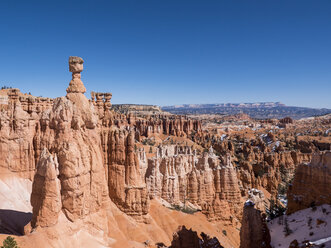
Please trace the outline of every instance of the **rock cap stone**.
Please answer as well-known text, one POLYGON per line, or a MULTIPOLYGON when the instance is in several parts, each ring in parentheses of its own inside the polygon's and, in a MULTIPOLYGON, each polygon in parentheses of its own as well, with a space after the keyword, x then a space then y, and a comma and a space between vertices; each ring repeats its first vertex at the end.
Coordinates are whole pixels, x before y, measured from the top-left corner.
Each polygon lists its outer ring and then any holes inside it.
POLYGON ((79 73, 83 71, 83 66, 84 60, 80 57, 74 56, 70 56, 69 59, 69 71, 75 73, 79 73))
POLYGON ((83 66, 84 60, 80 57, 74 56, 70 56, 69 59, 69 71, 72 72, 72 79, 69 84, 69 86, 66 91, 68 92, 66 93, 85 93, 86 91, 86 89, 82 81, 81 80, 81 74, 80 74, 83 70, 83 66))

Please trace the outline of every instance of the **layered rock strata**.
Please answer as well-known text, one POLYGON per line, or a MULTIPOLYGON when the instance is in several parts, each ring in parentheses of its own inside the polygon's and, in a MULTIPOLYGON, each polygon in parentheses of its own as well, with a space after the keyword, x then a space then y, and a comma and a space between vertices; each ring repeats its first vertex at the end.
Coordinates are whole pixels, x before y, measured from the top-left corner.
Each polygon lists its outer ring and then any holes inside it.
POLYGON ((124 212, 129 215, 138 216, 146 215, 148 213, 149 203, 149 199, 146 185, 141 174, 139 162, 137 155, 134 150, 135 143, 134 136, 134 132, 129 132, 125 130, 115 130, 108 132, 104 132, 105 138, 105 144, 107 157, 108 177, 109 195, 112 201, 124 212))
POLYGON ((185 137, 189 136, 193 132, 200 132, 202 129, 200 121, 196 120, 189 119, 188 117, 178 116, 174 116, 161 115, 151 118, 147 119, 137 119, 131 118, 130 122, 134 125, 139 134, 143 136, 148 137, 152 134, 159 134, 172 135, 181 137, 185 137))
POLYGON ((288 196, 288 206, 287 213, 289 214, 299 210, 318 205, 325 204, 331 204, 331 189, 330 185, 331 181, 331 151, 323 151, 325 152, 316 153, 314 154, 310 163, 303 163, 299 165, 297 169, 292 183, 289 188, 287 196, 288 196))
POLYGON ((57 157, 53 157, 45 147, 42 153, 39 161, 37 167, 37 171, 34 177, 33 184, 31 199, 31 204, 33 208, 33 217, 30 225, 34 228, 38 226, 44 227, 48 227, 53 226, 58 223, 58 217, 62 207, 61 196, 61 184, 58 178, 59 173, 57 157))
MULTIPOLYGON (((0 167, 4 168, 28 178, 35 178, 31 200, 33 211, 32 228, 54 226, 63 214, 71 223, 83 219, 105 209, 110 200, 123 212, 138 219, 143 219, 149 213, 149 198, 162 198, 171 204, 202 211, 212 221, 223 221, 237 227, 243 211, 241 207, 243 197, 247 196, 253 199, 260 197, 261 192, 253 190, 247 193, 247 189, 256 188, 264 188, 273 196, 277 195, 278 187, 283 180, 281 171, 293 173, 297 165, 310 159, 310 155, 297 150, 287 151, 270 147, 267 142, 275 142, 275 135, 268 133, 266 142, 259 139, 246 141, 221 140, 207 131, 202 133, 201 122, 187 117, 160 114, 146 117, 114 112, 111 108, 111 93, 93 93, 90 101, 83 95, 86 90, 81 78, 83 67, 83 59, 72 56, 69 60, 69 69, 73 74, 65 97, 54 99, 43 99, 22 95, 16 89, 8 90, 8 103, 0 114, 0 167), (153 148, 151 153, 146 155, 142 142, 149 136, 159 140, 162 146, 153 148), (200 144, 204 146, 196 151, 191 146, 177 145, 164 145, 171 135, 183 143, 200 144), (203 152, 203 147, 215 147, 215 153, 212 149, 203 152), (156 157, 152 155, 157 150, 156 157)), ((319 173, 301 167, 297 170, 304 176, 294 182, 307 181, 308 185, 318 181, 310 196, 321 190, 327 193, 317 200, 317 204, 330 197, 330 193, 325 187, 329 173, 323 166, 325 162, 316 162, 319 173)), ((298 142, 300 150, 313 150, 313 143, 298 142)), ((255 208, 263 212, 264 202, 255 201, 255 208)), ((299 202, 303 205, 312 204, 313 200, 308 194, 306 202, 299 202)), ((300 195, 303 189, 292 195, 300 195)), ((320 143, 319 146, 325 147, 327 143, 320 143)))
POLYGON ((7 169, 10 171, 17 173, 24 177, 32 179, 35 171, 35 150, 33 140, 36 134, 36 127, 39 122, 39 116, 34 113, 29 114, 23 110, 20 101, 12 105, 10 111, 4 111, 0 112, 0 157, 1 155, 0 163, 0 167, 7 169))
MULTIPOLYGON (((220 137, 206 132, 202 133, 196 133, 192 138, 196 143, 200 144, 204 147, 208 147, 212 146, 217 154, 224 155, 230 153, 234 160, 237 170, 237 174, 240 184, 241 192, 243 195, 247 195, 247 190, 251 188, 265 188, 274 198, 278 193, 278 189, 281 184, 286 184, 293 177, 295 169, 301 163, 311 161, 311 150, 303 149, 297 149, 295 144, 288 145, 294 147, 289 150, 283 150, 281 142, 273 140, 276 138, 271 132, 261 137, 256 137, 250 140, 242 138, 238 136, 224 138, 224 136, 220 137), (307 153, 303 153, 302 151, 308 151, 307 153)), ((315 147, 314 149, 317 149, 313 143, 309 143, 309 145, 315 147)))
POLYGON ((224 220, 232 223, 236 222, 234 218, 240 219, 241 213, 240 204, 242 200, 240 192, 239 185, 235 170, 228 155, 223 164, 212 151, 203 153, 202 155, 196 155, 196 151, 192 151, 191 147, 183 146, 169 145, 159 147, 156 157, 148 160, 148 168, 146 172, 146 180, 150 197, 160 197, 175 205, 186 204, 195 206, 208 216, 209 220, 224 220))
MULTIPOLYGON (((80 72, 82 69, 82 60, 78 59, 69 59, 69 65, 70 69, 73 73, 73 80, 67 90, 67 97, 57 98, 54 102, 53 106, 51 110, 43 113, 38 127, 34 144, 36 153, 40 155, 37 161, 37 171, 31 199, 33 207, 33 219, 32 226, 49 226, 56 223, 56 214, 59 209, 64 213, 68 220, 75 221, 97 212, 105 207, 109 199, 109 193, 105 170, 104 159, 98 125, 98 116, 94 109, 94 107, 83 94, 84 90, 80 80, 80 72), (57 210, 50 220, 45 223, 43 221, 48 214, 55 209, 57 210), (50 196, 56 197, 56 206, 49 204, 50 196), (45 153, 45 148, 52 154, 45 153), (58 166, 58 173, 53 171, 58 166)), ((124 151, 128 166, 132 166, 132 159, 129 151, 124 151)))

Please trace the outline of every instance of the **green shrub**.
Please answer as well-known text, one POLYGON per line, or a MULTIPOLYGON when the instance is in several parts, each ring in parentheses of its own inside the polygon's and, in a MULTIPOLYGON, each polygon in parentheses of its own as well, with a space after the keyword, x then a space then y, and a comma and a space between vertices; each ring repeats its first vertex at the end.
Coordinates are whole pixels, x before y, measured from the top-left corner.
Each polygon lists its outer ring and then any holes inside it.
POLYGON ((3 246, 2 244, 1 248, 20 248, 17 245, 17 243, 13 237, 9 236, 3 241, 3 246))
POLYGON ((283 232, 285 233, 285 236, 289 236, 292 232, 293 234, 293 232, 290 228, 288 224, 287 218, 285 216, 284 224, 284 228, 283 232))
POLYGON ((281 216, 285 214, 286 208, 285 208, 276 202, 272 199, 270 201, 270 207, 266 209, 267 215, 271 220, 277 217, 281 216))
POLYGON ((287 192, 287 185, 281 184, 279 184, 278 187, 278 194, 281 195, 285 195, 287 192))

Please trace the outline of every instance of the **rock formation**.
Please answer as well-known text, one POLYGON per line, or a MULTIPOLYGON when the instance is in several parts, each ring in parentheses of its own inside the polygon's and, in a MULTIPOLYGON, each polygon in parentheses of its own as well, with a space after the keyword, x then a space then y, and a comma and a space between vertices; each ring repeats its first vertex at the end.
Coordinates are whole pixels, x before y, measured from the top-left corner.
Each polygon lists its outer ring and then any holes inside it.
POLYGON ((108 133, 108 138, 106 146, 107 147, 108 167, 108 174, 109 196, 122 211, 130 215, 139 217, 148 213, 149 199, 145 182, 142 179, 138 158, 134 151, 134 133, 123 130, 116 130, 108 133))
POLYGON ((159 106, 153 105, 144 105, 138 104, 140 105, 130 104, 115 104, 111 107, 116 111, 125 114, 132 114, 136 116, 153 115, 158 114, 162 114, 166 115, 167 113, 168 112, 163 112, 159 106))
POLYGON ((151 198, 160 197, 175 205, 187 204, 191 204, 205 213, 210 220, 223 220, 235 224, 235 218, 241 219, 241 210, 239 207, 242 200, 240 192, 239 185, 235 170, 228 156, 223 165, 219 160, 218 157, 214 155, 212 151, 206 152, 199 156, 189 147, 185 146, 167 145, 169 146, 159 146, 157 156, 148 160, 148 168, 146 174, 146 180, 151 198))
POLYGON ((110 101, 112 97, 112 94, 108 92, 107 93, 95 92, 92 91, 91 94, 91 101, 98 110, 99 116, 102 116, 105 111, 110 110, 111 106, 112 106, 110 101))
MULTIPOLYGON (((247 195, 247 190, 251 188, 265 188, 274 198, 278 193, 279 186, 287 183, 292 177, 297 166, 301 163, 310 161, 312 149, 297 149, 298 142, 288 141, 285 137, 286 142, 275 140, 277 136, 270 132, 255 137, 245 138, 238 135, 229 136, 225 134, 220 135, 205 131, 192 134, 192 140, 204 147, 213 147, 216 153, 224 156, 228 153, 230 153, 236 166, 236 170, 242 195, 247 195), (286 146, 291 149, 285 149, 284 146, 286 146), (303 153, 303 151, 308 153, 303 153)), ((309 142, 309 146, 319 149, 315 144, 317 142, 309 142)), ((324 144, 321 148, 326 146, 324 144)))
POLYGON ((325 204, 331 204, 331 190, 330 186, 331 180, 331 151, 327 151, 314 154, 310 163, 303 163, 299 165, 295 173, 292 185, 290 185, 288 192, 288 208, 287 213, 289 214, 299 210, 317 205, 325 204))
POLYGON ((20 102, 15 102, 15 104, 11 104, 9 110, 0 112, 0 152, 1 156, 0 163, 0 167, 7 169, 10 171, 18 173, 22 176, 28 178, 33 178, 35 170, 35 153, 33 141, 36 131, 35 127, 38 123, 39 116, 35 113, 29 114, 23 110, 20 102))
MULTIPOLYGON (((139 113, 120 113, 111 106, 111 92, 92 92, 90 101, 84 94, 86 90, 81 78, 83 67, 83 59, 76 57, 69 57, 69 66, 72 76, 66 96, 54 99, 39 97, 21 93, 18 89, 4 89, 0 93, 0 169, 25 178, 34 179, 31 201, 33 208, 32 228, 39 230, 45 227, 56 227, 62 220, 73 225, 82 222, 92 226, 96 226, 106 234, 109 227, 107 211, 110 205, 132 222, 141 224, 150 221, 150 199, 165 202, 170 207, 203 212, 213 224, 220 223, 228 228, 239 228, 243 213, 242 204, 246 196, 255 203, 254 208, 244 208, 243 239, 247 239, 251 229, 257 227, 259 232, 264 230, 264 221, 261 215, 265 208, 261 188, 268 197, 273 199, 277 196, 279 187, 288 182, 298 165, 311 159, 311 151, 327 149, 328 139, 319 141, 299 140, 295 133, 290 133, 291 139, 283 137, 283 141, 279 141, 281 135, 273 131, 264 131, 248 138, 242 136, 242 132, 225 131, 226 134, 206 128, 205 123, 200 120, 185 116, 178 116, 164 113, 156 107, 141 107, 139 113), (100 214, 102 221, 94 221, 94 216, 100 214), (151 149, 148 154, 144 149, 151 149)), ((313 159, 312 165, 300 165, 290 193, 293 197, 289 199, 290 209, 298 209, 303 206, 330 202, 330 193, 326 186, 330 179, 328 152, 321 157, 313 159), (321 197, 312 197, 323 190, 321 197), (309 191, 305 191, 307 184, 313 188, 309 191)), ((277 125, 277 120, 260 121, 261 125, 277 125)), ((262 234, 259 240, 268 240, 262 234)), ((290 124, 288 119, 280 122, 290 124)), ((239 118, 246 122, 247 117, 239 118)), ((328 129, 322 131, 327 135, 328 129)))
POLYGON ((82 69, 82 60, 77 58, 71 58, 69 61, 70 69, 73 73, 73 79, 67 90, 68 93, 67 98, 62 97, 55 100, 51 111, 45 112, 41 119, 41 125, 37 131, 38 140, 36 138, 34 144, 38 151, 44 149, 40 156, 32 194, 31 201, 33 208, 33 219, 32 226, 50 226, 55 224, 58 210, 61 209, 70 221, 74 221, 96 212, 107 202, 108 196, 108 191, 103 164, 103 154, 102 156, 100 137, 96 125, 98 121, 92 105, 83 94, 85 88, 80 80, 80 73, 82 69), (48 213, 55 211, 55 214, 47 221, 48 213), (45 149, 48 149, 53 155, 48 154, 45 149), (51 205, 52 197, 55 199, 51 205))
POLYGON ((193 132, 200 132, 202 128, 201 127, 201 122, 197 120, 193 120, 186 117, 180 116, 158 115, 148 119, 135 119, 131 118, 130 121, 135 127, 138 132, 143 136, 148 137, 152 134, 161 134, 172 135, 182 137, 186 137, 193 132))
POLYGON ((81 80, 81 73, 83 70, 83 65, 84 61, 82 58, 74 56, 70 56, 69 59, 69 71, 72 72, 72 79, 69 84, 69 86, 67 89, 67 93, 85 93, 86 91, 86 89, 82 81, 81 80))
POLYGON ((21 93, 19 89, 15 88, 10 88, 6 89, 1 89, 0 92, 0 110, 5 111, 13 111, 19 102, 23 110, 31 114, 32 113, 40 113, 43 111, 52 107, 53 99, 51 98, 43 97, 39 97, 33 96, 29 93, 30 94, 25 94, 21 93))
POLYGON ((42 153, 39 160, 37 167, 37 171, 34 178, 33 182, 33 186, 31 198, 31 204, 33 208, 33 218, 30 225, 34 228, 38 226, 44 227, 48 227, 53 226, 58 223, 58 217, 61 210, 62 205, 61 200, 61 188, 60 181, 58 178, 59 173, 58 166, 57 157, 53 157, 45 147, 42 153))
POLYGON ((240 248, 271 248, 270 242, 271 240, 269 230, 266 223, 266 215, 259 210, 255 208, 255 203, 251 200, 247 200, 244 206, 242 222, 240 233, 240 248))

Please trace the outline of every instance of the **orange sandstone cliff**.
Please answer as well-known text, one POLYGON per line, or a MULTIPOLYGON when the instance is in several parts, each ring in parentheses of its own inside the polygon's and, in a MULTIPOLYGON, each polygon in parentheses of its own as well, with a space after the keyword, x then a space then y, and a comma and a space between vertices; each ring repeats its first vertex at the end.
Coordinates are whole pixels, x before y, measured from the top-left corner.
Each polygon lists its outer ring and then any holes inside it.
POLYGON ((288 192, 288 208, 287 213, 289 214, 299 210, 307 208, 324 204, 331 204, 331 189, 330 185, 331 181, 331 151, 326 151, 324 152, 314 154, 310 163, 303 163, 299 165, 296 171, 293 181, 292 185, 290 185, 288 192))

